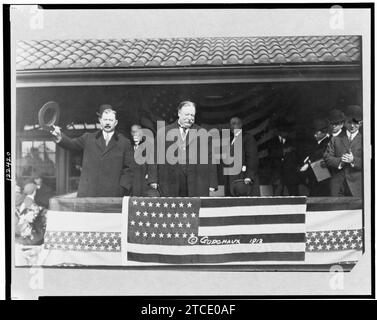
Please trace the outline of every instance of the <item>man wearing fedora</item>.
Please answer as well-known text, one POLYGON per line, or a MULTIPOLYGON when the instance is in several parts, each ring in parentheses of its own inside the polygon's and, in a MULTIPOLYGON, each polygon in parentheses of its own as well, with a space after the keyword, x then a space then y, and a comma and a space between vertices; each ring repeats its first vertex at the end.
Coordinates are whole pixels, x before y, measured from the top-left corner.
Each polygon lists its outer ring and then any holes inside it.
POLYGON ((230 155, 234 158, 234 146, 237 139, 242 139, 242 165, 241 172, 236 175, 229 175, 225 177, 226 179, 225 194, 228 196, 260 196, 258 172, 258 166, 259 162, 257 144, 254 138, 251 134, 243 132, 242 127, 243 126, 242 121, 239 117, 232 117, 230 120, 230 128, 231 132, 230 143, 230 155))
POLYGON ((313 123, 313 139, 309 143, 306 154, 306 156, 302 163, 303 164, 300 169, 301 174, 303 175, 309 189, 310 196, 315 197, 324 197, 330 195, 329 184, 329 179, 325 179, 318 182, 316 177, 310 164, 317 161, 322 159, 322 162, 320 163, 321 167, 328 167, 323 159, 324 153, 330 140, 329 128, 329 124, 327 120, 323 119, 315 119, 313 123))
MULTIPOLYGON (((150 196, 152 197, 159 196, 157 180, 157 165, 155 159, 148 159, 152 161, 142 164, 139 164, 135 162, 133 168, 133 176, 131 192, 131 196, 150 196)), ((134 157, 138 149, 144 146, 146 150, 151 147, 148 142, 143 135, 142 128, 140 124, 133 124, 131 127, 131 134, 132 138, 131 143, 134 157)))
POLYGON ((182 101, 178 107, 178 119, 173 123, 163 128, 159 129, 157 136, 157 140, 165 139, 166 143, 163 152, 168 157, 168 151, 172 148, 176 150, 179 158, 177 162, 170 164, 168 159, 158 165, 159 184, 161 196, 176 197, 184 197, 207 196, 218 187, 217 174, 217 167, 212 160, 212 145, 210 140, 207 145, 208 154, 202 154, 209 161, 206 163, 201 163, 201 151, 199 132, 202 128, 195 123, 196 107, 195 103, 188 101, 182 101), (172 134, 174 135, 174 141, 166 138, 172 134))
POLYGON ((55 137, 56 144, 64 148, 79 151, 83 151, 82 169, 79 183, 77 197, 119 197, 129 193, 132 183, 132 178, 133 154, 130 141, 122 134, 115 130, 118 123, 116 112, 111 105, 101 105, 98 113, 101 130, 93 133, 86 133, 77 138, 71 138, 62 133, 58 127, 54 126, 52 133, 55 137))
POLYGON ((345 124, 346 130, 341 132, 338 136, 332 137, 330 142, 324 155, 324 158, 328 166, 332 168, 332 175, 330 183, 331 195, 334 196, 347 196, 362 197, 362 160, 363 156, 362 141, 362 136, 359 131, 362 121, 362 111, 361 107, 354 105, 349 105, 345 111, 345 124))

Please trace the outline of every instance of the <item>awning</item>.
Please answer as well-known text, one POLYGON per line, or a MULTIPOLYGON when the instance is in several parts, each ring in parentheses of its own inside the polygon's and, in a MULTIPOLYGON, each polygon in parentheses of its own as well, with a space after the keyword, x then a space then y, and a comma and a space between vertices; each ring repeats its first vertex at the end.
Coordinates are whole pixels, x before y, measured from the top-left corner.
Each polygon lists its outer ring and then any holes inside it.
POLYGON ((292 36, 290 37, 246 37, 147 39, 67 40, 19 41, 17 45, 16 63, 17 87, 91 85, 104 85, 167 84, 265 82, 361 80, 361 36, 292 36))

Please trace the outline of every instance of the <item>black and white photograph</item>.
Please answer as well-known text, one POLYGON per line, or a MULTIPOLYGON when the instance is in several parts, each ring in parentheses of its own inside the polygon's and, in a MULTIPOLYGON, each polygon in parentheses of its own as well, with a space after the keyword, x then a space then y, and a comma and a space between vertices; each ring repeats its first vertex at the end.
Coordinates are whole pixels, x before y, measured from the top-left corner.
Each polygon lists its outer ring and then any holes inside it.
MULTIPOLYGON (((41 4, 9 5, 10 47, 2 46, 9 56, 9 96, 4 110, 5 138, 5 179, 9 197, 5 216, 11 273, 10 300, 32 300, 50 296, 328 296, 371 296, 374 260, 372 188, 374 165, 372 154, 374 51, 372 2, 358 6, 322 3, 317 6, 244 4, 178 5, 81 6, 41 4)), ((204 308, 197 311, 205 314, 231 312, 231 307, 221 310, 204 308)), ((159 314, 150 306, 138 314, 159 314)))

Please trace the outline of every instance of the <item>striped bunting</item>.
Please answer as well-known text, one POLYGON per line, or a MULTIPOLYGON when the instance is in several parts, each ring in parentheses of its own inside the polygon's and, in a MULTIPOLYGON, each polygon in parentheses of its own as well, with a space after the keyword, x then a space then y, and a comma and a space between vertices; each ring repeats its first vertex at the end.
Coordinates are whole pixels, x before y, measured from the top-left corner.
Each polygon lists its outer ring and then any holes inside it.
POLYGON ((48 210, 47 222, 44 245, 44 265, 121 265, 121 233, 122 217, 120 213, 77 212, 48 210))
POLYGON ((122 199, 118 198, 53 198, 47 217, 47 224, 41 264, 47 266, 187 266, 216 266, 249 268, 253 266, 280 266, 294 269, 300 266, 307 266, 313 270, 334 264, 353 265, 361 257, 364 247, 362 216, 362 201, 354 198, 299 198, 280 197, 244 198, 203 198, 199 199, 179 198, 126 198, 122 199), (133 207, 140 208, 143 200, 143 210, 135 210, 130 206, 141 199, 140 203, 133 207))
POLYGON ((362 208, 360 203, 318 203, 316 204, 308 205, 306 216, 307 221, 306 236, 306 255, 305 262, 312 264, 326 264, 344 262, 352 263, 356 262, 360 259, 364 245, 362 218, 362 208))

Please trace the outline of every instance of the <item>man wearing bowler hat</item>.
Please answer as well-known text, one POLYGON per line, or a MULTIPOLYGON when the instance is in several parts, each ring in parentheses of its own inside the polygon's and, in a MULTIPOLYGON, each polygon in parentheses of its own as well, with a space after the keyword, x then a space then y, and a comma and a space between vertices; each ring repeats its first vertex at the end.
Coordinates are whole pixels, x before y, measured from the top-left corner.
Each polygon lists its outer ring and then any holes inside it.
POLYGON ((329 128, 329 124, 327 120, 323 119, 315 119, 313 125, 313 138, 308 144, 307 152, 305 153, 306 157, 302 162, 302 166, 300 168, 301 175, 302 175, 309 188, 311 197, 322 197, 329 196, 330 193, 329 188, 329 179, 325 179, 318 182, 313 170, 310 164, 319 160, 321 160, 320 164, 322 168, 327 166, 323 158, 324 153, 330 140, 329 128))
POLYGON ((334 110, 331 110, 328 116, 328 119, 330 127, 330 132, 332 137, 338 136, 343 130, 345 120, 345 116, 343 112, 337 109, 332 109, 334 110))
POLYGON ((83 157, 81 173, 77 196, 80 197, 119 197, 129 193, 132 182, 132 176, 133 154, 130 141, 114 129, 118 123, 116 112, 111 105, 100 105, 98 114, 101 130, 93 133, 86 133, 77 138, 70 138, 61 132, 59 128, 55 126, 52 133, 55 137, 56 142, 61 147, 73 150, 83 151, 83 157))
POLYGON ((349 105, 345 111, 345 124, 346 130, 341 132, 338 136, 332 137, 330 142, 324 155, 324 158, 328 166, 332 168, 332 177, 330 182, 331 196, 347 196, 362 197, 362 136, 359 131, 362 121, 362 111, 361 107, 354 105, 349 105))

